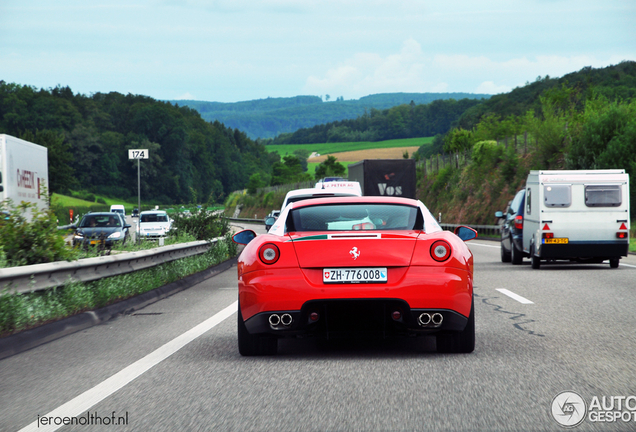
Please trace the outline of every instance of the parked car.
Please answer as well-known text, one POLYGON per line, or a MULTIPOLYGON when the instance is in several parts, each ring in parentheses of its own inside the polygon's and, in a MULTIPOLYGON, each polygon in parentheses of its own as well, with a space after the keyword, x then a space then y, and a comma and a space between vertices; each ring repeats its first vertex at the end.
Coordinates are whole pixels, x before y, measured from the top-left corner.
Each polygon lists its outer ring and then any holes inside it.
POLYGON ((280 210, 272 210, 269 215, 267 215, 265 219, 264 219, 266 232, 270 230, 272 226, 278 218, 280 214, 280 210))
POLYGON ((276 354, 279 338, 313 335, 331 338, 344 334, 399 335, 417 336, 436 335, 438 352, 473 352, 475 337, 473 287, 473 256, 464 242, 478 236, 475 230, 462 226, 451 232, 443 230, 422 202, 413 199, 386 197, 332 197, 308 199, 291 203, 284 209, 269 233, 257 236, 253 230, 244 230, 232 236, 235 242, 246 245, 238 259, 238 346, 240 354, 245 356, 276 354))
POLYGON ((511 262, 516 265, 521 264, 525 254, 523 251, 523 229, 525 196, 525 189, 519 191, 508 205, 504 214, 500 211, 495 213, 495 217, 502 219, 501 224, 501 262, 511 262))
POLYGON ((138 224, 138 229, 137 231, 140 238, 154 238, 165 237, 167 233, 171 228, 172 221, 165 211, 153 210, 151 211, 144 211, 140 213, 138 224))
POLYGON ((79 224, 70 226, 76 230, 73 237, 73 245, 76 246, 80 245, 85 247, 97 245, 102 245, 109 248, 118 243, 125 244, 129 236, 128 231, 131 225, 126 224, 121 214, 116 212, 97 212, 93 213, 89 213, 83 216, 79 224))

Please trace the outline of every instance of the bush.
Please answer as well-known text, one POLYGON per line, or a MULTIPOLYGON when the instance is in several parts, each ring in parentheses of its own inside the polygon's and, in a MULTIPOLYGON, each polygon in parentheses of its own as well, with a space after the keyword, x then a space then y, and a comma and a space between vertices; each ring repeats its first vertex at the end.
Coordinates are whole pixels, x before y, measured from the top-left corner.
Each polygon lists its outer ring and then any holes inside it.
POLYGON ((75 259, 75 253, 66 247, 62 231, 58 231, 56 214, 51 210, 39 210, 36 204, 23 202, 14 207, 12 200, 8 200, 1 205, 2 210, 7 212, 6 217, 0 220, 0 247, 5 255, 7 266, 19 266, 51 262, 56 261, 75 259))
POLYGON ((178 212, 171 214, 173 221, 172 228, 168 236, 186 233, 192 236, 197 240, 210 240, 216 237, 224 236, 229 230, 229 224, 227 220, 222 218, 220 213, 201 208, 193 211, 190 214, 178 212))

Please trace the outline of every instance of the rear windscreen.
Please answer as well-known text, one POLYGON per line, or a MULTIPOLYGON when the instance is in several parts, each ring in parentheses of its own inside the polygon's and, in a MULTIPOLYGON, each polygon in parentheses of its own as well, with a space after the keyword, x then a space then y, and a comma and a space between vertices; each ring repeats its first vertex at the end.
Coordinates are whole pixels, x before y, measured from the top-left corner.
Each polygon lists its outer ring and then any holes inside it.
POLYGON ((544 203, 546 207, 569 207, 571 204, 571 185, 558 185, 553 184, 549 185, 544 185, 544 203))
POLYGON ((291 210, 287 225, 287 231, 338 231, 361 230, 423 230, 423 217, 419 208, 405 205, 385 204, 371 204, 362 203, 358 204, 342 204, 311 206, 291 210))
POLYGON ((587 185, 585 188, 585 204, 589 207, 619 207, 622 203, 621 189, 620 185, 587 185))

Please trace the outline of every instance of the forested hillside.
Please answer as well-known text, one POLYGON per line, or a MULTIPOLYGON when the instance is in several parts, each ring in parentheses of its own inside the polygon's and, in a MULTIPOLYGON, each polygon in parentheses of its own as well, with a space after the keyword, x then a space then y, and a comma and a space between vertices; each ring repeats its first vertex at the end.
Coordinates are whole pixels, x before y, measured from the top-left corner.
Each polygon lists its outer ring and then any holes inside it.
MULTIPOLYGON (((434 211, 443 213, 445 222, 495 223, 494 210, 504 210, 506 204, 523 185, 530 170, 565 169, 624 169, 630 176, 630 197, 622 197, 630 202, 632 219, 636 213, 636 62, 624 62, 615 66, 602 69, 585 69, 557 80, 543 79, 505 95, 501 95, 471 109, 484 111, 481 117, 476 116, 469 122, 453 128, 446 135, 435 140, 436 144, 454 162, 430 169, 423 177, 419 187, 419 195, 434 211)), ((433 168, 429 160, 426 166, 433 168)))
POLYGON ((30 140, 49 148, 50 193, 81 189, 114 197, 126 198, 137 196, 137 162, 129 160, 127 148, 149 148, 150 159, 141 161, 141 191, 143 199, 166 203, 205 202, 220 202, 231 191, 244 188, 251 174, 261 172, 268 176, 272 163, 278 160, 278 156, 268 153, 263 146, 248 138, 245 133, 225 126, 218 122, 210 123, 203 120, 198 112, 187 107, 179 107, 144 96, 114 93, 97 93, 90 96, 75 94, 67 86, 39 90, 33 87, 0 81, 0 132, 30 140))
MULTIPOLYGON (((530 109, 538 116, 542 109, 540 97, 547 90, 559 88, 563 85, 576 89, 577 93, 589 94, 592 90, 597 94, 603 95, 612 100, 619 99, 627 100, 636 97, 636 61, 625 61, 618 64, 604 68, 596 68, 587 67, 559 78, 539 77, 532 83, 526 83, 523 87, 519 87, 508 93, 496 95, 478 105, 472 107, 462 114, 457 125, 464 129, 472 129, 484 116, 493 115, 502 117, 523 115, 530 109)), ((577 108, 582 110, 582 102, 577 108)))
POLYGON ((417 105, 430 103, 437 100, 458 99, 475 99, 490 98, 488 94, 452 93, 387 93, 367 96, 356 100, 344 100, 340 96, 333 101, 323 101, 319 96, 298 96, 290 98, 272 98, 232 103, 225 103, 182 100, 169 102, 195 109, 200 112, 203 119, 210 121, 218 121, 229 127, 244 131, 250 138, 272 138, 283 133, 290 133, 302 128, 308 128, 318 125, 348 119, 354 119, 373 110, 382 110, 412 102, 417 105))
POLYGON ((458 100, 453 99, 441 100, 436 100, 430 103, 417 105, 414 101, 383 110, 372 109, 355 119, 332 122, 298 130, 294 133, 282 134, 270 141, 264 143, 269 144, 299 144, 337 142, 378 141, 393 139, 433 136, 446 133, 465 111, 471 107, 482 103, 483 99, 465 99, 458 100))

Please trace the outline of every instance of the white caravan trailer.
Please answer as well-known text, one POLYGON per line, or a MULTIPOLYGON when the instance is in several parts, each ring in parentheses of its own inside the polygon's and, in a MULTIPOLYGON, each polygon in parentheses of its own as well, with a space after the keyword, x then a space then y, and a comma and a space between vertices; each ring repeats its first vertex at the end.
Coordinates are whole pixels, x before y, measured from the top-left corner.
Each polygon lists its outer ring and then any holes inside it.
POLYGON ((608 259, 612 268, 618 268, 620 257, 628 255, 630 219, 629 208, 629 179, 624 170, 580 170, 574 171, 531 171, 527 178, 526 191, 525 212, 523 226, 523 244, 524 254, 531 257, 533 269, 539 268, 542 260, 569 260, 581 262, 601 262, 608 259))

